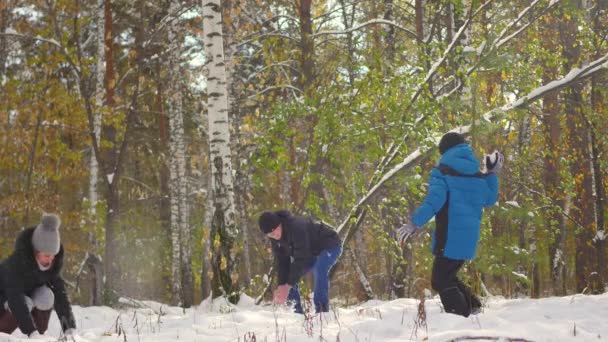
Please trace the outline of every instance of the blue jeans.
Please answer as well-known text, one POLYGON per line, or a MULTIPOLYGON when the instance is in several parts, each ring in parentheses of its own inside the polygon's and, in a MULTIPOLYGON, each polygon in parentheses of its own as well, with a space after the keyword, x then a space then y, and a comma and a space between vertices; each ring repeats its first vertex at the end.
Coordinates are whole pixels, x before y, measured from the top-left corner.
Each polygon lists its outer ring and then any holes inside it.
MULTIPOLYGON (((338 244, 338 246, 323 250, 317 257, 311 269, 314 279, 314 298, 315 312, 329 312, 329 298, 328 294, 329 290, 329 272, 336 262, 342 251, 342 246, 338 244)), ((298 285, 296 283, 290 290, 287 299, 293 303, 294 303, 294 311, 297 313, 303 313, 298 285)))

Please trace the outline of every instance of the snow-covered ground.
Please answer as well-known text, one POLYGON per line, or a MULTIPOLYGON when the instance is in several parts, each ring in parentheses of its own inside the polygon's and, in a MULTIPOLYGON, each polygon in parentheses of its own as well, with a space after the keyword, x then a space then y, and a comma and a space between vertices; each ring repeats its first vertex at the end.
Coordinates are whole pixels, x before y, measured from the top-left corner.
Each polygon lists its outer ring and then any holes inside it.
MULTIPOLYGON (((608 294, 593 296, 580 295, 539 299, 522 299, 508 300, 496 297, 487 299, 483 313, 468 318, 442 313, 437 296, 426 301, 426 326, 417 323, 419 301, 412 299, 402 299, 391 301, 373 301, 350 307, 338 308, 322 317, 318 315, 307 319, 303 316, 291 313, 287 308, 275 308, 269 305, 256 307, 251 298, 246 297, 236 306, 227 305, 223 300, 204 302, 198 307, 186 310, 145 301, 145 308, 118 310, 106 307, 74 307, 78 328, 77 342, 98 341, 193 341, 201 342, 212 341, 332 341, 536 341, 600 341, 608 338, 608 294)), ((59 323, 54 313, 47 333, 48 341, 56 341, 60 335, 59 323)), ((18 330, 12 335, 0 334, 0 342, 20 341, 26 339, 18 330)))

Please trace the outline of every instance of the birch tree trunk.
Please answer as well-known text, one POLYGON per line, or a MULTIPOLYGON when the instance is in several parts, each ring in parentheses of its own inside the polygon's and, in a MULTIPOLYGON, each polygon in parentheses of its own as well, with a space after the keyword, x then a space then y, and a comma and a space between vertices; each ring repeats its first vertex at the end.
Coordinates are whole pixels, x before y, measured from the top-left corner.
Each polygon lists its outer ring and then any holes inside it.
MULTIPOLYGON (((96 75, 95 100, 95 109, 93 123, 93 134, 97 144, 99 145, 99 139, 101 132, 101 111, 104 105, 105 87, 104 81, 105 63, 105 5, 105 0, 97 0, 97 52, 96 75)), ((91 206, 90 211, 91 215, 95 220, 96 209, 96 205, 98 201, 98 195, 97 190, 99 166, 95 154, 91 153, 90 161, 89 190, 89 201, 91 206)))
MULTIPOLYGON (((211 190, 207 194, 207 207, 205 211, 204 225, 208 230, 208 234, 206 238, 203 236, 202 266, 201 277, 201 292, 202 298, 206 298, 212 294, 211 279, 213 276, 211 259, 212 257, 212 238, 215 234, 212 228, 213 218, 213 200, 211 190)), ((210 189, 212 175, 209 173, 208 189, 210 189)))
MULTIPOLYGON (((100 142, 102 115, 102 109, 104 105, 105 91, 105 67, 106 63, 105 26, 105 0, 97 0, 97 53, 96 74, 95 103, 93 115, 93 134, 92 138, 95 139, 95 143, 98 147, 100 142)), ((98 187, 99 164, 92 144, 91 146, 89 184, 89 193, 90 213, 94 226, 97 222, 96 211, 96 207, 98 200, 98 187)), ((101 260, 90 249, 89 253, 95 256, 100 264, 90 269, 94 272, 95 284, 92 290, 92 305, 101 305, 103 297, 103 287, 101 281, 103 278, 103 273, 101 260)), ((96 244, 95 238, 92 233, 89 239, 94 248, 96 244)))
POLYGON ((209 238, 214 241, 216 234, 219 240, 218 248, 214 248, 212 285, 213 297, 226 296, 233 304, 239 301, 238 285, 237 248, 236 241, 238 230, 235 223, 233 177, 231 160, 230 133, 230 126, 228 116, 228 88, 226 82, 226 70, 223 47, 222 10, 221 0, 202 0, 204 43, 205 55, 207 59, 204 67, 207 77, 208 109, 210 156, 210 163, 212 178, 211 188, 213 204, 212 226, 212 230, 216 233, 209 238))
POLYGON ((10 16, 12 9, 13 5, 13 1, 9 1, 8 3, 3 5, 0 9, 0 81, 4 76, 6 69, 6 61, 10 50, 9 48, 10 38, 4 35, 11 24, 10 20, 11 16, 10 16))
MULTIPOLYGON (((179 33, 180 29, 179 20, 176 16, 171 22, 168 32, 169 50, 169 93, 168 100, 169 128, 169 175, 170 180, 169 184, 171 215, 172 262, 171 266, 172 278, 172 303, 176 305, 181 304, 185 307, 190 307, 192 300, 192 286, 187 284, 192 275, 190 264, 190 245, 187 200, 187 189, 185 167, 184 125, 182 107, 182 95, 180 77, 180 51, 181 47, 179 33)), ((171 3, 169 12, 173 15, 177 14, 179 7, 179 0, 175 0, 171 3)))

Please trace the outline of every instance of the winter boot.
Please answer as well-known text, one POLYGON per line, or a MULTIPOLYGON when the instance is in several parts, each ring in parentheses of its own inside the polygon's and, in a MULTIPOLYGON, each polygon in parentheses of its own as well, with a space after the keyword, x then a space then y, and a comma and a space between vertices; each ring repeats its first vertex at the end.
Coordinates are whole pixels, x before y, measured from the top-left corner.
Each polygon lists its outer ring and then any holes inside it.
POLYGON ((471 310, 470 306, 465 297, 458 287, 454 286, 445 289, 439 293, 441 301, 444 307, 445 312, 460 315, 466 317, 470 316, 471 310))

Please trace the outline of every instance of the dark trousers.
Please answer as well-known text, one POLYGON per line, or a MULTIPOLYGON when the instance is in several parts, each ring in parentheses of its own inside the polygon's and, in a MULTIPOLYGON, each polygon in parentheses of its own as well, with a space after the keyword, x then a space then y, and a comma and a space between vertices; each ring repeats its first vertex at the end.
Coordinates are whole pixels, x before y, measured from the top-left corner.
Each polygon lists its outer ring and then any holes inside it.
MULTIPOLYGON (((12 334, 16 329, 18 325, 17 321, 13 315, 7 310, 0 309, 0 332, 8 334, 12 334)), ((34 322, 37 329, 40 334, 44 334, 48 328, 48 324, 51 314, 52 310, 45 311, 41 311, 35 308, 34 308, 31 313, 34 322)))
POLYGON ((476 311, 481 307, 481 303, 478 297, 473 294, 468 286, 458 279, 457 274, 464 263, 464 260, 455 260, 440 256, 436 256, 433 263, 431 284, 434 290, 439 293, 443 305, 446 312, 468 317, 472 311, 476 311))

